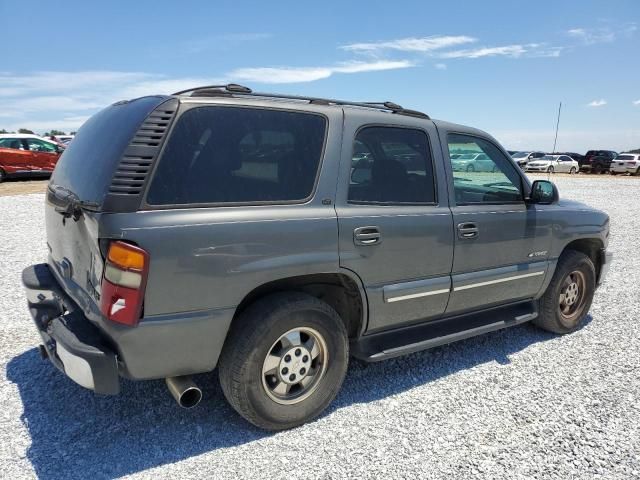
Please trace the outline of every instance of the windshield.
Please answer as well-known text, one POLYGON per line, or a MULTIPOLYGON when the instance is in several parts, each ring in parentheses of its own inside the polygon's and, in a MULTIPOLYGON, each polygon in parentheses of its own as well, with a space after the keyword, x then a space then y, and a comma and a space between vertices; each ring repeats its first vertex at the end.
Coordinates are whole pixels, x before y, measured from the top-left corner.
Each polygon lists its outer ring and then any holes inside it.
POLYGON ((556 159, 558 157, 547 155, 544 156, 538 159, 540 161, 552 161, 556 159))
POLYGON ((523 158, 528 156, 528 152, 517 152, 512 155, 512 158, 523 158))
POLYGON ((618 160, 635 160, 634 156, 630 155, 620 155, 615 159, 618 160))
POLYGON ((457 160, 467 160, 474 159, 476 156, 476 154, 462 154, 458 156, 457 160))

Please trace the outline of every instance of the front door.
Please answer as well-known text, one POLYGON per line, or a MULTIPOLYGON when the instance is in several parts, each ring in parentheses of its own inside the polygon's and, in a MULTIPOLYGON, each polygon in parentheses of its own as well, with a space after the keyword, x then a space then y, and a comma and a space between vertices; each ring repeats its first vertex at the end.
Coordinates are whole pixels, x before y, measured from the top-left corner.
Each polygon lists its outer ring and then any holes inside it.
POLYGON ((26 140, 29 149, 33 155, 35 169, 47 171, 52 171, 54 168, 59 154, 54 144, 35 138, 27 138, 26 140))
POLYGON ((441 132, 441 140, 450 154, 482 152, 495 164, 492 168, 482 172, 451 171, 452 194, 450 199, 455 230, 455 249, 452 273, 452 291, 446 314, 454 314, 523 299, 534 297, 542 286, 547 269, 547 258, 550 247, 552 223, 549 216, 539 211, 535 205, 527 205, 524 201, 523 180, 515 165, 489 140, 466 134, 441 132))
POLYGON ((369 306, 368 332, 440 317, 445 311, 451 286, 450 275, 453 256, 453 234, 451 213, 447 205, 445 175, 437 176, 434 160, 442 165, 436 132, 432 122, 424 120, 406 119, 403 125, 362 125, 354 115, 349 115, 344 133, 341 175, 336 204, 339 227, 340 266, 354 272, 361 278, 366 290, 369 306), (415 128, 405 125, 415 123, 415 128))

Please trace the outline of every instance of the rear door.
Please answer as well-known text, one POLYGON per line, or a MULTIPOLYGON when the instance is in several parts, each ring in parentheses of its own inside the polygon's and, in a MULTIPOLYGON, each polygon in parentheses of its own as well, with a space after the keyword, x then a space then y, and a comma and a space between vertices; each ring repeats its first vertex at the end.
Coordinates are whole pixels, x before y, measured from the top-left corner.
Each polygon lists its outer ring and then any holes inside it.
POLYGON ((453 223, 456 230, 454 259, 452 273, 452 291, 446 314, 454 314, 506 303, 535 296, 541 287, 547 270, 547 258, 551 240, 551 219, 533 205, 524 204, 523 181, 517 168, 491 140, 470 134, 440 131, 445 152, 463 150, 483 152, 495 165, 487 172, 451 172, 450 182, 453 223))
POLYGON ((366 113, 349 112, 345 120, 339 185, 336 203, 339 227, 340 266, 356 273, 361 278, 366 290, 369 306, 368 332, 436 318, 443 314, 447 304, 451 282, 450 275, 453 256, 453 233, 444 180, 440 150, 435 127, 431 121, 391 115, 384 125, 373 123, 366 113))

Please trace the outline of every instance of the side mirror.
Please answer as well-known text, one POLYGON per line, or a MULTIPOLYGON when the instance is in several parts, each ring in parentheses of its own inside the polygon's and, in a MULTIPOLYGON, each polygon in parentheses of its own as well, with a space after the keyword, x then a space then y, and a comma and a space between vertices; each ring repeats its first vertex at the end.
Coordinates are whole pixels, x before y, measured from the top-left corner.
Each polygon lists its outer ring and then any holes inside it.
POLYGON ((528 201, 529 203, 538 204, 553 204, 559 202, 559 192, 555 184, 546 180, 537 180, 533 182, 530 195, 528 201))

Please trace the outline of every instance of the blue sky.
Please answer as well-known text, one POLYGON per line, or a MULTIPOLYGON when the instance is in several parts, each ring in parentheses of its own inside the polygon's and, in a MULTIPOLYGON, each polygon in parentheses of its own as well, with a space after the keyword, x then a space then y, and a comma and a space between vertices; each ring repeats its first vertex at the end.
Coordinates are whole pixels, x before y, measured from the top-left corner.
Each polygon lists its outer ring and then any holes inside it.
POLYGON ((53 128, 74 130, 91 114, 116 100, 148 94, 168 93, 194 85, 234 81, 258 90, 371 101, 390 100, 439 118, 479 127, 496 136, 507 148, 551 150, 558 102, 564 102, 557 149, 583 152, 590 148, 630 149, 640 147, 640 1, 508 1, 429 2, 423 1, 225 2, 200 1, 170 2, 54 2, 28 1, 31 21, 17 21, 26 4, 21 1, 0 0, 2 63, 0 67, 0 128, 28 128, 41 132, 53 128))

